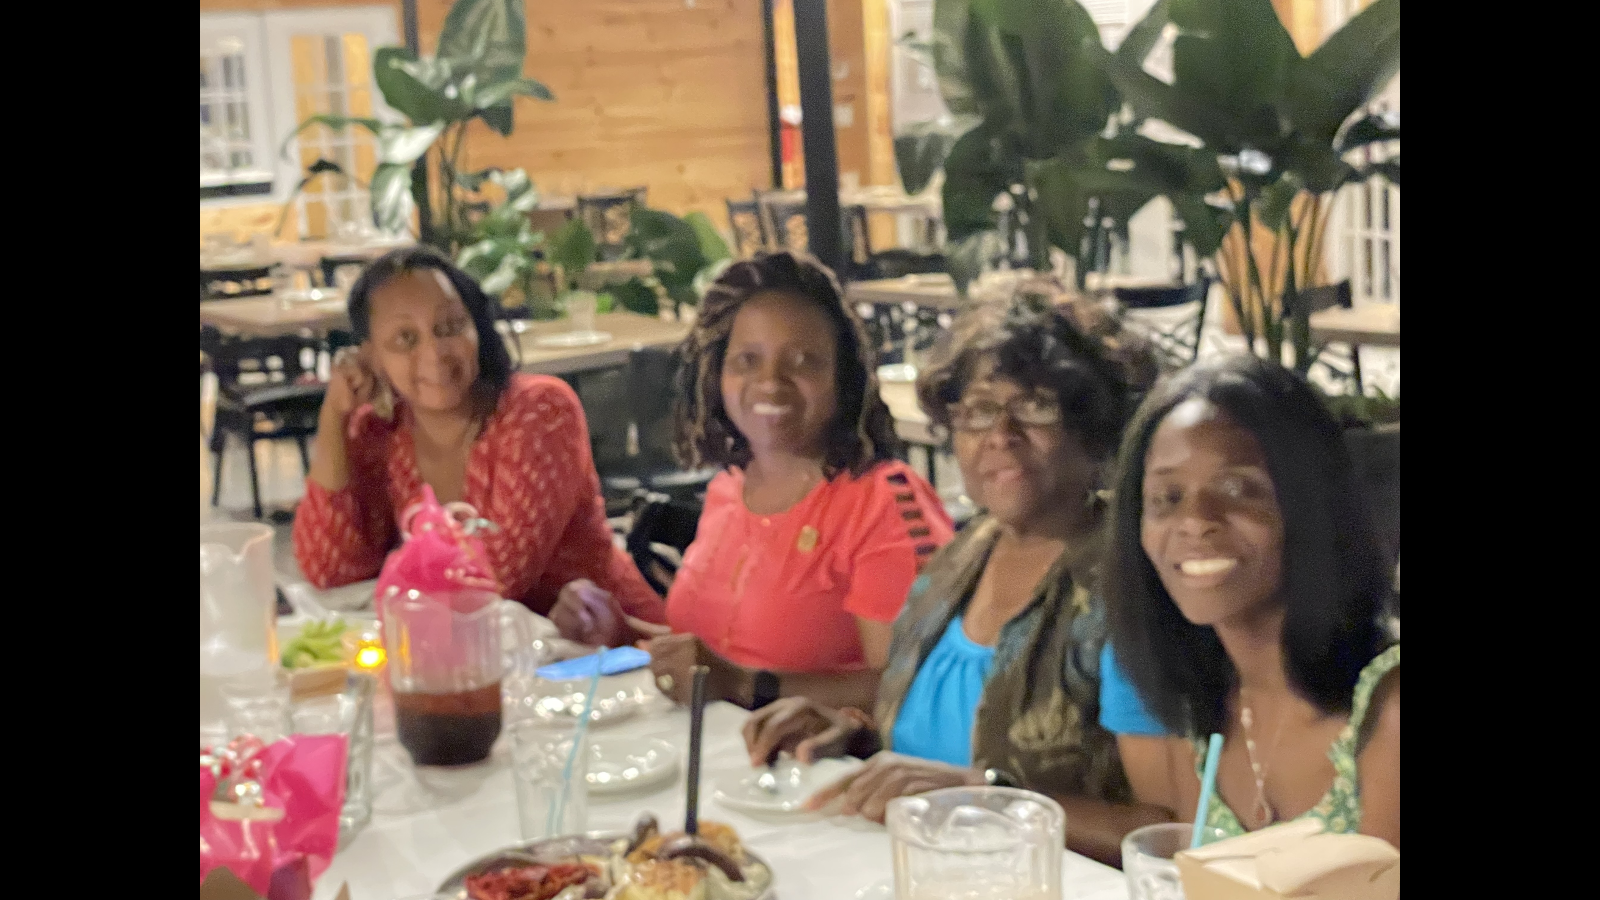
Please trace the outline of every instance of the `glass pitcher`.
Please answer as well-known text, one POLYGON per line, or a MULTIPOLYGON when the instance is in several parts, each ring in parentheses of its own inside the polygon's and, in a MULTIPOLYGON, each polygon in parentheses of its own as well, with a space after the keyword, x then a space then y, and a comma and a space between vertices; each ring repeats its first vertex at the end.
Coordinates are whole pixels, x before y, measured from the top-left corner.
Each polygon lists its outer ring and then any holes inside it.
POLYGON ((277 663, 275 590, 271 556, 273 532, 269 526, 254 524, 203 525, 200 529, 200 715, 202 728, 220 725, 224 707, 221 690, 224 685, 271 670, 277 663))
POLYGON ((488 756, 502 726, 502 679, 512 667, 522 669, 542 663, 547 634, 539 628, 539 620, 522 605, 499 599, 485 592, 480 604, 445 603, 413 589, 384 598, 383 627, 389 685, 392 694, 398 739, 417 765, 461 765, 480 762, 488 756))
POLYGON ((886 823, 891 837, 896 900, 1060 900, 1066 816, 1058 803, 1045 796, 1020 789, 993 787, 941 789, 914 796, 898 798, 888 803, 886 823))

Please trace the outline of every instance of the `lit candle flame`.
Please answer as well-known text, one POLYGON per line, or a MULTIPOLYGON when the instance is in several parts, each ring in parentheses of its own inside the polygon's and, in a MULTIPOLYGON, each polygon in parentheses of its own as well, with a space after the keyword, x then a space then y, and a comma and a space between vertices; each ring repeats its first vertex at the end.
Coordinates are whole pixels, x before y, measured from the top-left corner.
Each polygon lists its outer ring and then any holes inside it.
POLYGON ((364 642, 358 650, 355 659, 356 664, 359 668, 371 670, 381 667, 385 663, 386 654, 380 643, 374 642, 364 642))

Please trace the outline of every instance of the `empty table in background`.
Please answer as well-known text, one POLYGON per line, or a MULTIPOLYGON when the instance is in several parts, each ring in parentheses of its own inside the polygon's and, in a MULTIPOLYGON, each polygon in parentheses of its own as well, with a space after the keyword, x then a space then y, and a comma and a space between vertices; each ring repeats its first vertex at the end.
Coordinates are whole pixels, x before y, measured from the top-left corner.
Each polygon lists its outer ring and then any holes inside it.
POLYGON ((610 335, 610 339, 602 343, 574 347, 540 346, 539 337, 559 335, 571 329, 569 320, 519 321, 510 326, 500 322, 501 333, 511 335, 516 328, 515 337, 520 347, 521 371, 538 374, 563 375, 625 365, 634 349, 644 347, 676 348, 692 327, 688 322, 676 322, 628 312, 610 312, 595 315, 595 330, 610 335))
POLYGON ((304 331, 319 333, 349 327, 345 297, 334 292, 326 300, 285 300, 276 296, 267 296, 211 301, 200 304, 200 321, 226 332, 247 337, 274 337, 298 334, 304 331))

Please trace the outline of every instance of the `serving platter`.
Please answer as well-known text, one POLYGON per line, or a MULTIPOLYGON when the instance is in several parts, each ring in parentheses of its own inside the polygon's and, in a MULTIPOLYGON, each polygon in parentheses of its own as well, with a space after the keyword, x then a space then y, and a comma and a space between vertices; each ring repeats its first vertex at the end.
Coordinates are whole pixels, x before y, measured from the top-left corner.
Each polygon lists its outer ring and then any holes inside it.
MULTIPOLYGON (((493 852, 468 863, 453 873, 440 884, 435 893, 457 900, 471 900, 466 888, 466 879, 473 876, 521 866, 570 862, 581 856, 609 856, 613 843, 628 838, 627 834, 612 832, 590 832, 583 835, 564 836, 517 844, 493 852)), ((754 900, 777 900, 775 889, 776 876, 774 872, 773 883, 754 900)), ((770 864, 746 847, 745 852, 753 862, 759 863, 772 872, 770 864)))

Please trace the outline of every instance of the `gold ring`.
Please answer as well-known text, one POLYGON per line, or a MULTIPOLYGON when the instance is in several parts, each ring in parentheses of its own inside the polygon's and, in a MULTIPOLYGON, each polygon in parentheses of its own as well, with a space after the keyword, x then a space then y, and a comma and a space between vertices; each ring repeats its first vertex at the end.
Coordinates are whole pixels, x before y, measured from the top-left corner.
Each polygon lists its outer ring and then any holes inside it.
POLYGON ((672 675, 668 674, 657 675, 656 684, 663 694, 670 694, 675 683, 672 675))

